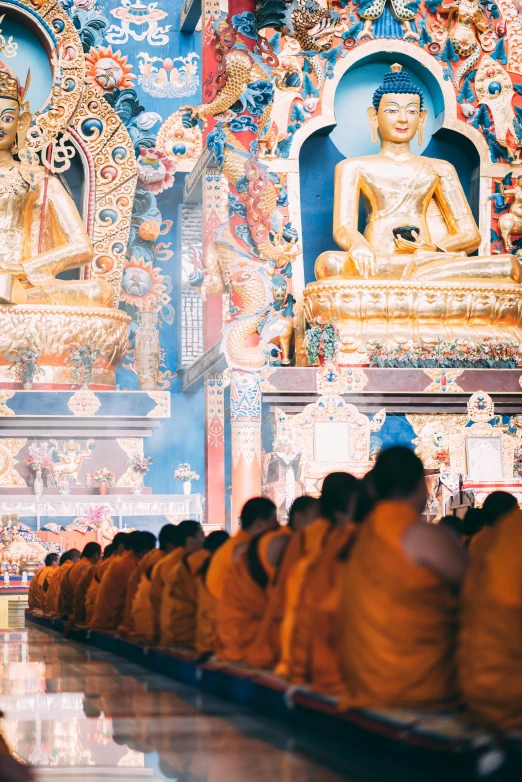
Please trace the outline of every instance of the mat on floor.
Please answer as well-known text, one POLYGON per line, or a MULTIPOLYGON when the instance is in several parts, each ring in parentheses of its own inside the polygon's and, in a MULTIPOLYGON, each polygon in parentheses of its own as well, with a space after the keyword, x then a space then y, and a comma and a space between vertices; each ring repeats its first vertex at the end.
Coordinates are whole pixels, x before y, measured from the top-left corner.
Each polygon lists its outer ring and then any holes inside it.
MULTIPOLYGON (((384 743, 397 749, 408 749, 407 760, 409 768, 417 760, 422 764, 436 762, 447 763, 450 759, 464 770, 476 772, 490 752, 505 754, 510 759, 513 754, 513 742, 493 737, 480 730, 467 725, 454 714, 435 714, 403 709, 338 711, 334 700, 314 693, 303 687, 296 687, 271 674, 240 665, 220 663, 216 661, 198 662, 193 654, 186 650, 151 647, 128 641, 109 631, 68 626, 67 637, 121 657, 159 673, 274 717, 327 736, 331 739, 344 741, 349 737, 361 741, 371 738, 374 746, 376 736, 381 737, 384 743)), ((26 617, 29 622, 61 633, 65 632, 65 622, 59 619, 26 611, 26 617)), ((520 747, 516 744, 514 752, 517 763, 520 747)))

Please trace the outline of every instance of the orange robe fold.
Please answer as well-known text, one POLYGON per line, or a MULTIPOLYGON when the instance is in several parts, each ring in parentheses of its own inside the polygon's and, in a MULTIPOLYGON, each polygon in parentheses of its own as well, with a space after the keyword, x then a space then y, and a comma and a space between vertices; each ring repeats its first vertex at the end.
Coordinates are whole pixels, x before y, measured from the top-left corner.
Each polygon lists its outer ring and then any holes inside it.
POLYGON ((72 614, 74 601, 74 595, 80 581, 85 572, 93 566, 87 558, 81 558, 71 567, 63 577, 60 590, 60 594, 58 602, 58 612, 60 616, 63 616, 72 614))
POLYGON ((143 574, 165 556, 165 552, 159 549, 153 549, 145 554, 139 562, 128 582, 125 607, 122 621, 118 628, 120 634, 132 636, 133 632, 133 612, 132 608, 134 599, 143 574))
POLYGON ((218 602, 208 590, 206 583, 208 568, 204 565, 196 576, 197 594, 196 629, 195 642, 195 649, 198 656, 206 655, 214 652, 216 644, 216 633, 217 611, 218 602))
POLYGON ((85 600, 85 624, 92 627, 93 625, 95 605, 100 583, 105 573, 112 565, 116 561, 120 558, 120 555, 113 554, 111 557, 99 562, 95 567, 95 568, 91 582, 87 589, 85 600))
POLYGON ((240 530, 233 538, 229 538, 213 555, 206 578, 206 587, 211 595, 219 602, 223 594, 223 589, 234 563, 234 553, 237 546, 248 542, 251 538, 250 533, 240 530))
POLYGON ((522 513, 518 510, 501 519, 493 528, 489 545, 483 547, 480 553, 472 555, 462 591, 461 628, 458 653, 459 681, 471 720, 493 730, 522 730, 522 513))
POLYGON ((29 609, 32 610, 44 611, 46 593, 52 576, 57 568, 49 566, 44 566, 36 572, 31 581, 28 596, 29 609))
MULTIPOLYGON (((300 648, 298 636, 303 618, 300 612, 301 597, 309 567, 325 546, 329 536, 335 528, 329 521, 323 518, 319 518, 299 533, 302 538, 300 546, 303 552, 287 575, 284 599, 283 615, 280 622, 279 637, 279 654, 276 672, 292 681, 304 681, 304 673, 298 673, 298 661, 302 656, 302 645, 300 648)), ((305 666, 301 665, 302 672, 305 666)))
POLYGON ((233 565, 224 587, 222 597, 218 604, 217 617, 217 635, 216 652, 220 660, 232 662, 246 661, 248 649, 254 642, 267 607, 267 590, 268 584, 276 569, 268 563, 267 556, 268 547, 275 537, 290 534, 286 527, 266 533, 251 540, 247 549, 233 565))
POLYGON ((472 537, 469 543, 469 552, 471 557, 483 556, 492 541, 494 537, 494 526, 486 525, 479 532, 472 537))
POLYGON ((86 603, 87 593, 97 569, 98 564, 101 564, 101 560, 100 563, 92 564, 90 568, 84 570, 76 587, 74 592, 72 616, 75 625, 83 625, 86 621, 86 603))
POLYGON ((146 571, 142 576, 132 603, 133 625, 132 639, 139 642, 146 643, 152 643, 154 640, 154 624, 151 600, 151 586, 150 574, 146 571))
POLYGON ((59 601, 62 582, 67 572, 75 563, 69 560, 68 560, 56 569, 55 573, 50 576, 48 580, 49 584, 45 599, 45 614, 58 615, 59 607, 59 601))
POLYGON ((138 559, 132 551, 126 551, 122 556, 116 559, 103 575, 98 590, 94 609, 93 626, 98 628, 115 630, 121 622, 125 606, 126 593, 128 582, 132 573, 138 564, 138 559))
POLYGON ((362 708, 446 708, 455 706, 457 698, 455 657, 457 636, 457 600, 451 587, 434 571, 413 564, 402 551, 402 541, 407 530, 418 521, 418 515, 409 504, 397 501, 380 502, 363 523, 345 569, 339 618, 342 628, 341 656, 344 675, 350 690, 349 705, 362 708))
POLYGON ((151 587, 150 596, 154 626, 154 641, 158 641, 160 636, 160 622, 161 606, 167 574, 172 571, 188 552, 184 547, 178 547, 166 555, 154 566, 151 576, 151 587))
POLYGON ((173 568, 166 575, 160 614, 160 645, 177 645, 194 648, 195 644, 197 605, 197 589, 196 574, 206 562, 210 555, 208 551, 202 550, 186 556, 173 568))

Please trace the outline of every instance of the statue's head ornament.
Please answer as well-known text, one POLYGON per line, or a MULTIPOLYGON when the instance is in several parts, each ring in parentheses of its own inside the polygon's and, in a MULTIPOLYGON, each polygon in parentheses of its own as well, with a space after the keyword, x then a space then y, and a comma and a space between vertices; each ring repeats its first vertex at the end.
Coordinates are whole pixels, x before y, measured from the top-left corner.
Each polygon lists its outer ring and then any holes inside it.
POLYGON ((420 99, 420 111, 423 109, 424 96, 421 90, 412 82, 408 73, 401 70, 402 66, 398 64, 391 65, 391 71, 385 74, 383 82, 374 93, 372 101, 374 109, 378 111, 380 102, 382 97, 387 94, 407 94, 418 95, 420 99))
POLYGON ((28 71, 25 86, 22 85, 18 78, 4 62, 0 59, 0 98, 13 100, 18 103, 21 111, 28 110, 28 104, 26 98, 30 84, 30 71, 28 71))

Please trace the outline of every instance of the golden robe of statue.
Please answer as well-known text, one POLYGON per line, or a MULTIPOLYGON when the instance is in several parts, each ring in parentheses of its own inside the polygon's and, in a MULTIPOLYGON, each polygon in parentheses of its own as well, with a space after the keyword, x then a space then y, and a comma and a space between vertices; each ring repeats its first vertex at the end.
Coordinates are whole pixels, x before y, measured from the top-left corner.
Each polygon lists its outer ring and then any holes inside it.
POLYGON ((93 248, 74 203, 58 178, 45 172, 25 146, 26 134, 32 120, 25 98, 28 84, 24 89, 5 64, 0 62, 0 304, 35 304, 68 305, 84 307, 109 307, 113 305, 114 291, 108 283, 95 280, 57 280, 57 275, 67 270, 80 268, 90 263, 93 257, 93 248), (15 161, 14 152, 19 154, 21 162, 15 161))

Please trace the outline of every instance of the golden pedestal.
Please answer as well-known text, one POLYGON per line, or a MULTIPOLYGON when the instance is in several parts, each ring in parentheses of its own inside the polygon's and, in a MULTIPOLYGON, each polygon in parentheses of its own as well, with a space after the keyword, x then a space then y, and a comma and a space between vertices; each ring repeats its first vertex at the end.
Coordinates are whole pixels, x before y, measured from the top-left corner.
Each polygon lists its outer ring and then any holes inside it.
POLYGON ((329 279, 308 284, 304 292, 304 312, 308 321, 320 317, 327 321, 333 319, 339 330, 341 339, 340 353, 341 363, 360 363, 362 354, 366 353, 368 343, 374 341, 391 349, 409 341, 424 342, 433 345, 458 339, 480 342, 487 338, 497 341, 522 343, 522 286, 498 283, 421 283, 414 281, 329 279))
POLYGON ((93 308, 83 309, 71 306, 27 305, 0 306, 0 384, 16 382, 15 374, 9 369, 17 350, 31 344, 41 354, 38 363, 44 370, 44 374, 37 378, 35 385, 48 384, 72 384, 70 369, 66 367, 69 345, 90 345, 100 347, 102 351, 99 368, 95 370, 93 384, 115 386, 115 371, 121 363, 127 349, 129 316, 123 312, 115 309, 93 308))

